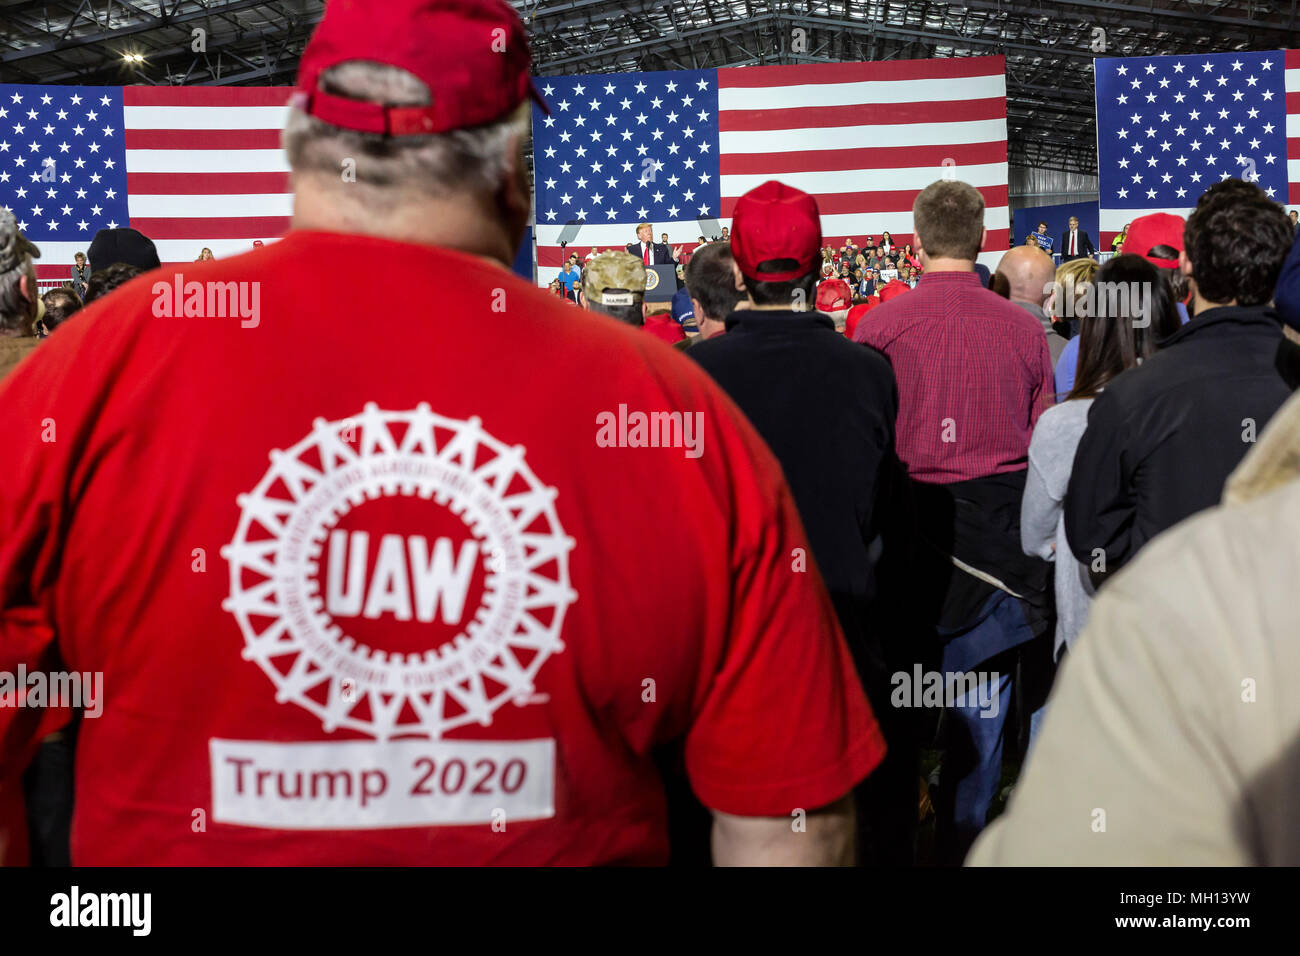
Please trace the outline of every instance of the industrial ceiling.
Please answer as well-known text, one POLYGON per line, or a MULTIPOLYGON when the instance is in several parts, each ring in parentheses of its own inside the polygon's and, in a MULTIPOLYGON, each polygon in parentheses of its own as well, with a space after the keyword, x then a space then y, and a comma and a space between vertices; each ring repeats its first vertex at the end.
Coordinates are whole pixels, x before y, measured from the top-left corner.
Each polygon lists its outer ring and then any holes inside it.
MULTIPOLYGON (((1094 173, 1096 163, 1092 57, 1288 48, 1297 45, 1297 1, 1274 3, 1200 0, 1009 2, 973 0, 963 4, 914 0, 848 0, 836 2, 742 0, 513 0, 529 29, 539 75, 814 62, 1003 55, 1007 61, 1009 159, 1013 167, 1094 173)), ((291 84, 304 43, 323 14, 324 3, 312 0, 16 0, 0 3, 0 82, 23 83, 245 85, 291 84)))

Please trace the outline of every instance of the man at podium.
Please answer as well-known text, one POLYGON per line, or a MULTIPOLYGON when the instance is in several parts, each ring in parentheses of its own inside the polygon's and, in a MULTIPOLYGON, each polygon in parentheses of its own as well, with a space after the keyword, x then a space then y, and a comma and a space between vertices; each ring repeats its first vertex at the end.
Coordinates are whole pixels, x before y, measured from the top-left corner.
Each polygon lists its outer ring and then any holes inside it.
POLYGON ((681 247, 670 248, 667 243, 653 243, 653 224, 643 221, 637 228, 636 232, 638 241, 626 245, 626 251, 640 259, 646 266, 659 265, 671 265, 677 263, 681 252, 681 247))

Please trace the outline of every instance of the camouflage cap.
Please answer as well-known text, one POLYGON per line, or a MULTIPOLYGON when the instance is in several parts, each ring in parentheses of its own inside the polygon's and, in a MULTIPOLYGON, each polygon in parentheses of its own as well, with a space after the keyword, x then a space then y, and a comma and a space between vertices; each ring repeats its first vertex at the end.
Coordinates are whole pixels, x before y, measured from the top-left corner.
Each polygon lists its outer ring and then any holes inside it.
POLYGON ((589 302, 604 305, 635 305, 635 296, 644 294, 646 286, 646 270, 641 260, 624 251, 611 251, 595 256, 587 262, 583 279, 583 290, 589 302))
POLYGON ((0 206, 0 273, 7 272, 19 265, 28 254, 33 258, 40 258, 39 248, 29 241, 20 230, 14 214, 7 208, 0 206))

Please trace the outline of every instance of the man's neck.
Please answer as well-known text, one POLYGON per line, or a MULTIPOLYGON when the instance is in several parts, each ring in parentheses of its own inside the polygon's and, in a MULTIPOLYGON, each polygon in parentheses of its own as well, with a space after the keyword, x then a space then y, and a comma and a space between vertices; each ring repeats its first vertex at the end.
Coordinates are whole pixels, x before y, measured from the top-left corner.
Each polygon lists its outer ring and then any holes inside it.
POLYGON ((938 272, 957 272, 974 273, 976 263, 972 260, 941 257, 928 259, 924 264, 926 275, 938 272))
POLYGON ((1208 310, 1218 308, 1238 306, 1236 298, 1227 302, 1210 302, 1199 295, 1199 293, 1194 293, 1190 313, 1194 317, 1208 310))
POLYGON ((801 307, 796 307, 794 303, 785 304, 781 303, 760 305, 756 304, 751 301, 747 308, 754 311, 775 311, 789 312, 791 311, 810 314, 816 310, 805 305, 801 307))
POLYGON ((516 249, 512 247, 508 231, 490 210, 483 209, 469 196, 438 199, 423 197, 395 205, 379 213, 365 201, 374 192, 356 184, 340 187, 334 185, 322 186, 314 176, 294 177, 294 213, 291 224, 292 230, 315 230, 339 233, 367 235, 405 243, 453 249, 487 259, 506 267, 512 263, 516 249))

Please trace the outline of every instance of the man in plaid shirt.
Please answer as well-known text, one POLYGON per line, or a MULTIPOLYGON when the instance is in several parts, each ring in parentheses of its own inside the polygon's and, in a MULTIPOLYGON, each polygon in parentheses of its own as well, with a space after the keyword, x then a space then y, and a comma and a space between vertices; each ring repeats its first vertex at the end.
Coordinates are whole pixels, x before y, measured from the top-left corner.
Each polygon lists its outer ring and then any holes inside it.
POLYGON ((999 781, 1004 729, 1017 650, 1048 630, 1047 563, 1024 555, 1019 542, 1019 513, 1031 433, 1040 414, 1052 402, 1053 376, 1047 342, 1040 325, 1025 311, 983 287, 973 265, 985 237, 983 196, 968 184, 943 179, 922 190, 914 204, 914 228, 924 272, 914 290, 873 310, 855 329, 854 339, 883 351, 893 364, 898 386, 897 450, 912 480, 921 546, 908 578, 908 618, 942 644, 941 663, 947 688, 958 673, 978 672, 980 704, 973 694, 945 698, 951 732, 938 805, 941 850, 953 863, 960 860, 983 825, 999 781))

